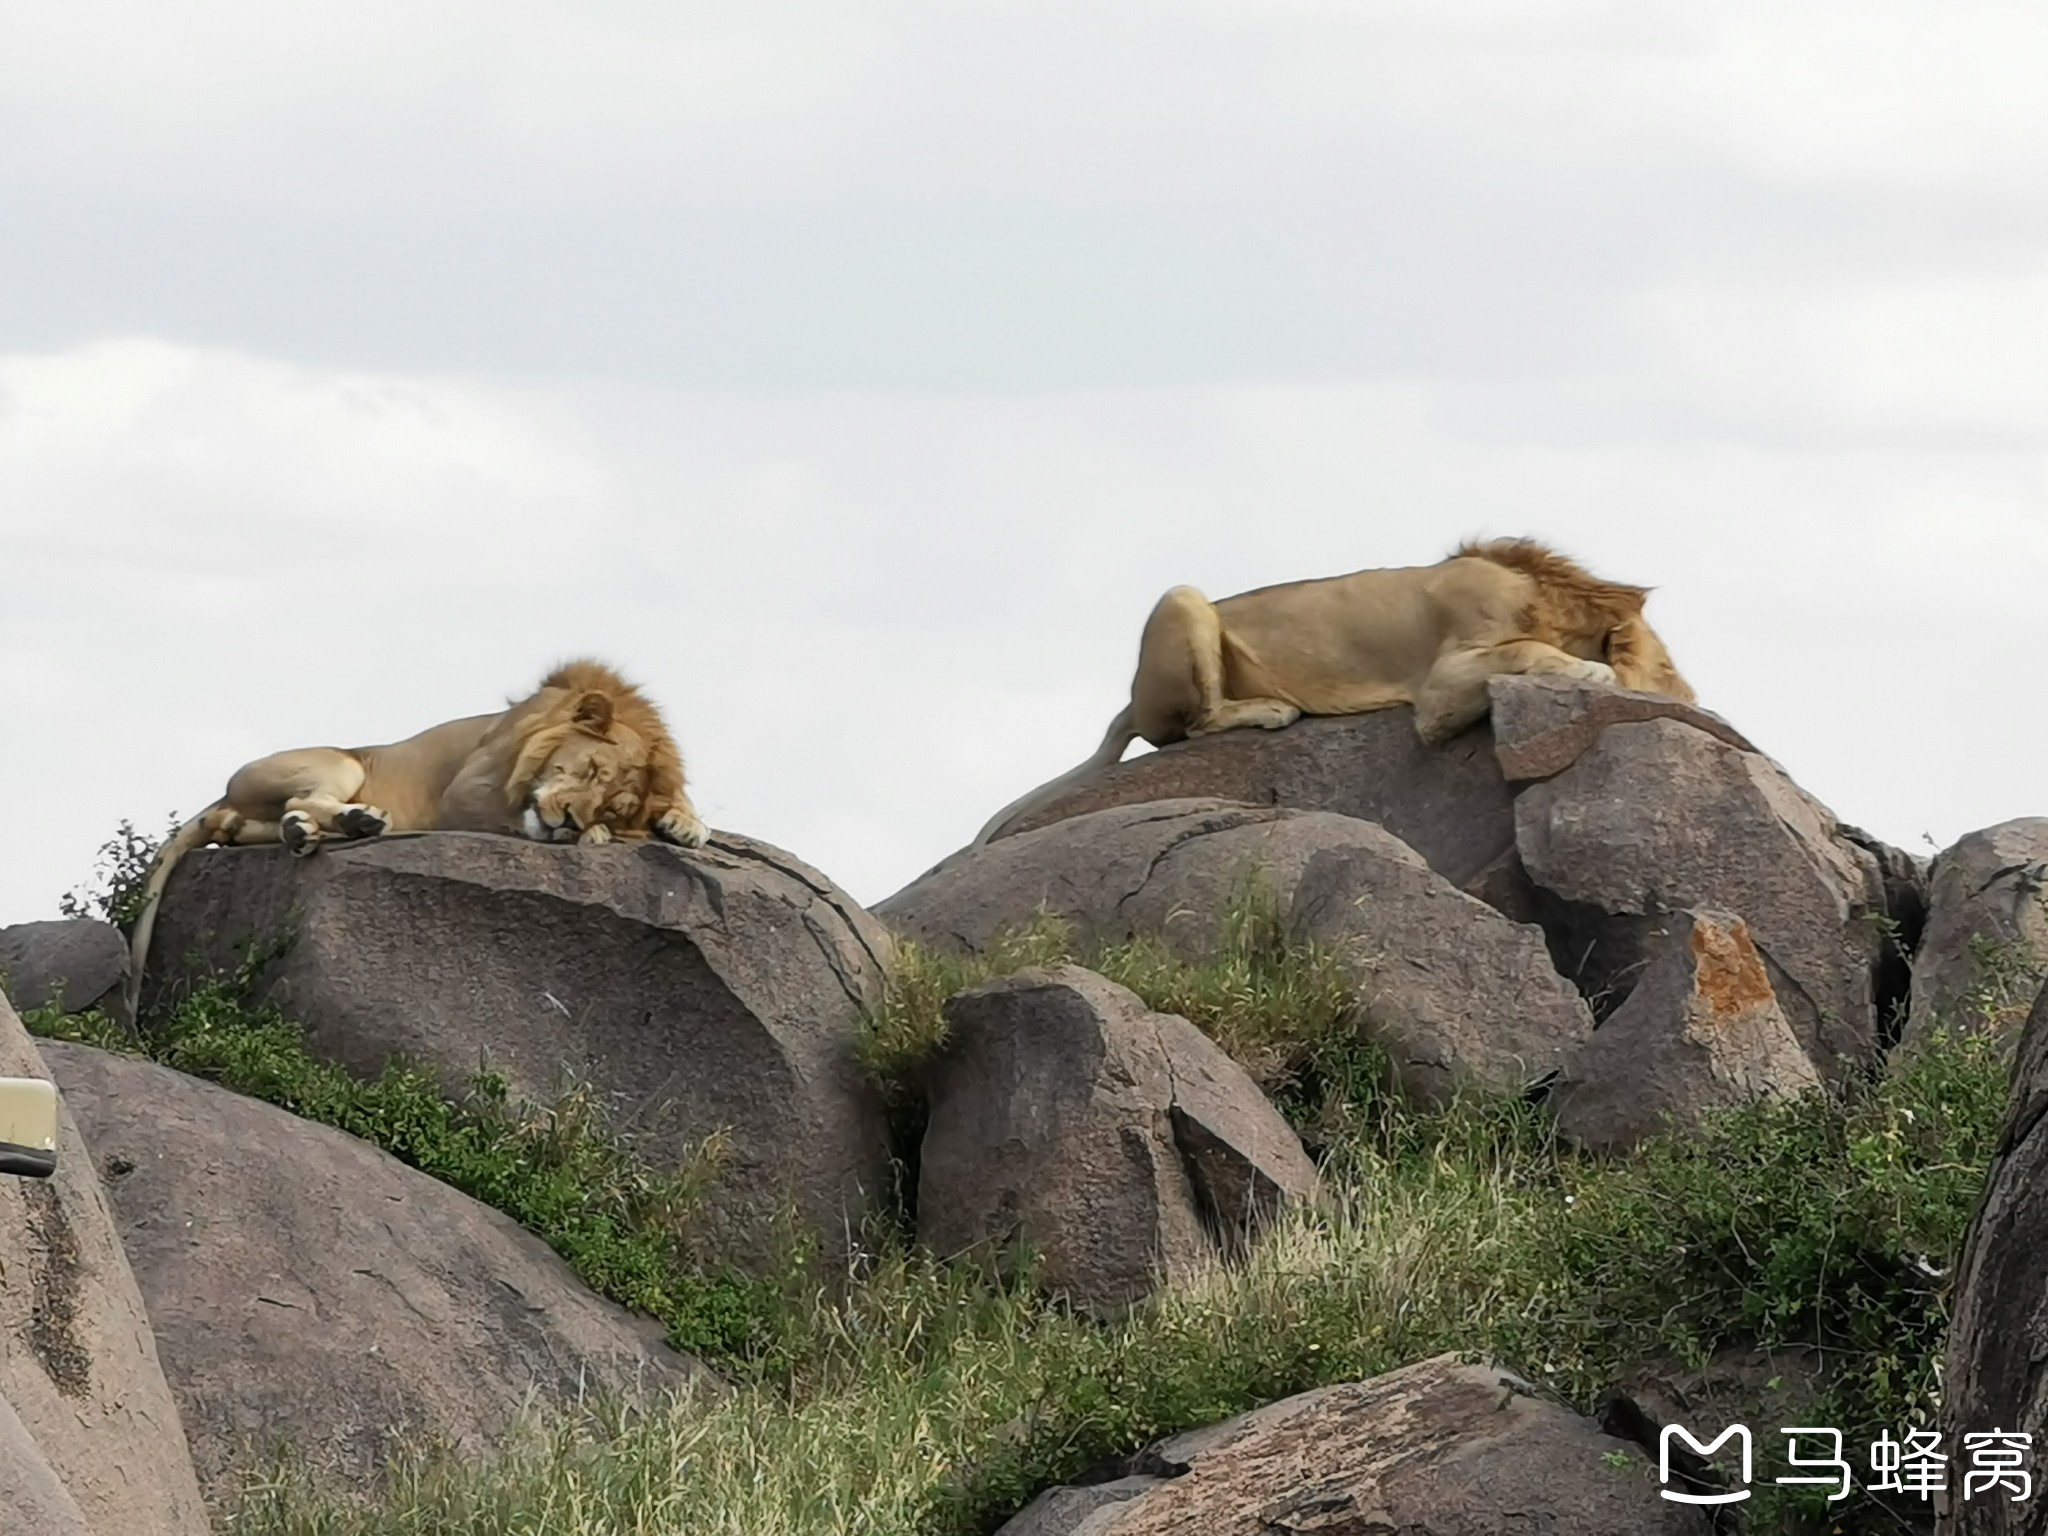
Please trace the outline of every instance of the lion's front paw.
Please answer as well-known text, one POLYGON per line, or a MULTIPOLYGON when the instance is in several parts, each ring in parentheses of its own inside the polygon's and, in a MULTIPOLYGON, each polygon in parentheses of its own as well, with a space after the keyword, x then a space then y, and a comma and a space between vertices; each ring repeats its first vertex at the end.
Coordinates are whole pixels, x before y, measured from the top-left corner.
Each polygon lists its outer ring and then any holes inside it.
POLYGON ((316 821, 309 813, 298 810, 285 812, 279 823, 280 839, 294 857, 305 857, 317 848, 321 835, 316 821))
POLYGON ((350 805, 344 809, 336 819, 338 824, 345 835, 351 838, 364 838, 382 835, 390 826, 390 817, 380 809, 369 805, 350 805))
POLYGON ((613 835, 609 827, 601 823, 595 823, 581 832, 577 839, 580 846, 600 846, 613 842, 613 835))
POLYGON ((1610 666, 1601 662, 1589 660, 1580 660, 1564 674, 1572 679, 1613 685, 1616 681, 1616 675, 1610 666))
POLYGON ((672 808, 656 821, 653 828, 656 836, 667 842, 686 847, 701 847, 708 839, 708 830, 692 809, 680 806, 672 808))

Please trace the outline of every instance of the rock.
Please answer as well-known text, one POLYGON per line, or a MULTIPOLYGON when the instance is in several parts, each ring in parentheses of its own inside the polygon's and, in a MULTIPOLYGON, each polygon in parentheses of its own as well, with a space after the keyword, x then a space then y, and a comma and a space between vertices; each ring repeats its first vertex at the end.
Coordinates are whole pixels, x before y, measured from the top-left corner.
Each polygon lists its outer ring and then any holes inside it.
POLYGON ((2048 1433, 2048 1376, 2039 1365, 2048 1355, 2048 1308, 2043 1307, 2041 1255, 2048 1246, 2048 987, 2044 987, 2019 1033, 2009 1106, 1996 1152, 1952 1280, 1953 1313, 1942 1383, 1942 1445, 1958 1471, 1969 1459, 1963 1436, 1995 1432, 2031 1434, 2024 1465, 2034 1480, 2029 1502, 2010 1503, 2014 1489, 1979 1490, 1970 1499, 1949 1498, 1938 1523, 1941 1536, 2041 1536, 2048 1531, 2048 1500, 2043 1500, 2041 1450, 2048 1433))
POLYGON ((1680 911, 1661 921, 1643 975, 1621 1007, 1573 1052, 1550 1096, 1561 1130, 1582 1147, 1604 1151, 1626 1150, 1661 1132, 1696 1127, 1709 1110, 1740 1105, 1768 1096, 1790 1097, 1821 1084, 1776 1000, 1764 964, 1742 920, 1725 913, 1680 911))
POLYGON ((1592 1036, 1593 1018, 1583 998, 1554 970, 1541 929, 1515 923, 1435 874, 1413 852, 1375 827, 1359 825, 1345 845, 1316 854, 1300 875, 1289 912, 1290 931, 1331 948, 1351 975, 1363 1031, 1386 1048, 1401 1088, 1419 1101, 1442 1104, 1464 1080, 1516 1092, 1541 1084, 1561 1069, 1569 1052, 1592 1036))
POLYGON ((888 934, 821 874, 769 846, 722 833, 700 851, 655 844, 562 847, 478 834, 434 833, 331 846, 302 861, 277 848, 209 849, 186 857, 167 885, 150 960, 145 1016, 173 962, 194 951, 218 967, 233 964, 235 941, 276 935, 296 912, 297 944, 265 971, 262 991, 305 1027, 310 1049, 368 1074, 399 1052, 430 1066, 451 1091, 464 1091, 482 1060, 505 1074, 516 1096, 551 1099, 565 1069, 600 1092, 653 1161, 679 1160, 720 1128, 730 1131, 730 1157, 712 1191, 705 1226, 706 1255, 766 1262, 784 1235, 776 1214, 788 1199, 835 1254, 888 1188, 890 1147, 880 1101, 852 1055, 856 1018, 882 998, 888 934))
POLYGON ((1211 799, 1188 799, 1119 807, 1070 817, 1036 831, 1006 837, 879 903, 873 911, 900 934, 943 949, 983 953, 1001 931, 1025 925, 1041 907, 1070 922, 1081 942, 1115 943, 1139 934, 1156 935, 1186 959, 1197 960, 1216 951, 1224 915, 1255 869, 1280 914, 1291 905, 1300 873, 1318 853, 1361 843, 1376 850, 1396 844, 1381 827, 1334 813, 1238 805, 1211 799))
POLYGON ((1339 1385, 1288 1398, 1192 1436, 1176 1437, 1133 1460, 1157 1479, 1120 1502, 1085 1506, 1076 1524, 1005 1525, 1000 1536, 1257 1536, 1312 1531, 1334 1536, 1516 1536, 1543 1531, 1572 1536, 1706 1536, 1712 1527, 1704 1511, 1660 1498, 1655 1465, 1631 1442, 1607 1436, 1589 1420, 1535 1396, 1527 1384, 1500 1370, 1459 1364, 1449 1354, 1361 1383, 1339 1385))
POLYGON ((1907 1039, 1921 1037, 1941 1018, 1958 1027, 1981 1027, 2004 1033, 2015 1030, 2048 974, 2048 817, 2016 819, 1968 834, 1933 860, 1927 918, 1914 961, 1907 1039))
POLYGON ((1699 730, 1738 750, 1754 752, 1755 748, 1721 717, 1670 696, 1548 675, 1497 676, 1489 681, 1490 721, 1495 753, 1505 781, 1515 783, 1552 777, 1574 764, 1610 725, 1668 718, 1699 730))
MULTIPOLYGON (((176 1403, 163 1375, 148 1316, 70 1100, 60 1092, 57 1172, 49 1180, 0 1177, 0 1401, 11 1406, 35 1452, 95 1536, 206 1536, 209 1527, 176 1403)), ((0 998, 0 1075, 49 1078, 52 1074, 4 998, 0 998)), ((17 1442, 13 1452, 0 1451, 0 1467, 25 1457, 17 1442)), ((65 1518, 63 1501, 55 1501, 53 1520, 65 1518)), ((41 1530, 7 1521, 5 1529, 41 1530)), ((13 1436, 0 1425, 0 1442, 13 1436)))
POLYGON ((1042 1287, 1095 1314, 1110 1315, 1151 1291, 1160 1276, 1186 1272, 1241 1235, 1255 1235, 1287 1201, 1310 1197, 1316 1173, 1291 1130, 1224 1053, 1184 1019, 1150 1013, 1132 993, 1079 966, 1029 970, 961 992, 947 1004, 948 1042, 926 1073, 930 1117, 920 1159, 919 1240, 946 1257, 976 1251, 1003 1264, 1020 1238, 1038 1256, 1042 1287))
POLYGON ((66 1488, 48 1464, 11 1404, 0 1394, 0 1513, 6 1530, 28 1532, 38 1536, 96 1536, 66 1488))
POLYGON ((119 930, 109 924, 86 920, 55 920, 24 923, 0 928, 0 985, 21 1009, 41 1008, 54 1000, 65 1013, 80 1013, 118 995, 128 975, 127 944, 119 930))
POLYGON ((1523 790, 1516 802, 1517 844, 1529 877, 1554 904, 1546 923, 1553 955, 1605 1014, 1623 1002, 1647 963, 1660 918, 1685 907, 1731 913, 1744 920, 1767 969, 1776 996, 1809 1060, 1831 1078, 1842 1061, 1871 1062, 1880 1050, 1875 984, 1885 906, 1882 873, 1874 855, 1841 836, 1833 816, 1790 782, 1772 762, 1670 718, 1609 726, 1569 769, 1523 790))
POLYGON ((209 1498, 225 1508, 246 1473, 261 1471, 278 1441, 315 1470, 367 1488, 393 1448, 436 1440, 475 1456, 504 1437, 529 1389, 548 1399, 682 1383, 701 1369, 662 1343, 662 1328, 590 1293, 544 1243, 510 1219, 353 1137, 155 1064, 78 1045, 49 1045, 46 1058, 104 1170, 114 1209, 209 1498))
POLYGON ((1514 845, 1511 799, 1483 723, 1440 747, 1426 747, 1416 736, 1412 709, 1404 706, 1357 716, 1303 719, 1281 731, 1237 730, 1175 744, 1108 767, 1006 828, 998 843, 1054 823, 1107 808, 1195 798, 1329 812, 1377 823, 1408 844, 1451 883, 1462 886, 1514 845))
POLYGON ((1090 1536, 1107 1529, 1119 1508, 1161 1484, 1161 1478, 1135 1475, 1093 1485, 1048 1489, 1000 1529, 998 1536, 1090 1536))

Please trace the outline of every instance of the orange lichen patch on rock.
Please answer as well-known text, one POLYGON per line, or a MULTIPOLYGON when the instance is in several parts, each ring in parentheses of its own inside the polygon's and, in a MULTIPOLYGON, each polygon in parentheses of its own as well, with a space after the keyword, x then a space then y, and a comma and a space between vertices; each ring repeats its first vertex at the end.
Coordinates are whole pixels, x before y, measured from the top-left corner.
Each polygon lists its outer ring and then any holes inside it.
POLYGON ((1695 995, 1715 1022, 1762 1007, 1775 1007, 1777 1000, 1762 959, 1746 926, 1739 918, 1725 923, 1700 915, 1693 923, 1689 940, 1694 963, 1695 995))

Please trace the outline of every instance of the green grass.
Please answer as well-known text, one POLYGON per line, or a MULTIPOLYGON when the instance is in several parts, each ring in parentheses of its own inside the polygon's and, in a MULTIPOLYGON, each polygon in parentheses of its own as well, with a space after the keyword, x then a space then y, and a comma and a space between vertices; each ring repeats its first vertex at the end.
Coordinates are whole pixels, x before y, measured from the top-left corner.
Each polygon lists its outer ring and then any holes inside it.
MULTIPOLYGON (((1984 1035, 1937 1033, 1867 1084, 1719 1115, 1704 1132, 1603 1161, 1560 1147, 1540 1106, 1470 1094, 1428 1113, 1393 1096, 1376 1053, 1356 1042, 1343 986, 1324 955, 1286 944, 1269 904, 1252 891, 1215 962, 1191 967, 1144 941, 1078 955, 1155 1005, 1185 1014, 1244 1060, 1319 1153, 1329 1197, 1315 1212, 1296 1212, 1246 1263, 1179 1282, 1116 1324, 1091 1323, 969 1269, 946 1270, 888 1233, 850 1274, 803 1270, 755 1283, 700 1275, 689 1264, 686 1190, 653 1181, 582 1107, 553 1123, 488 1091, 451 1106, 402 1070, 366 1086, 310 1061, 288 1023, 225 992, 196 991, 155 1049, 163 1059, 361 1133, 531 1224, 604 1292, 653 1312, 735 1378, 728 1397, 683 1399, 636 1418, 595 1405, 538 1421, 491 1466, 428 1457, 401 1469, 374 1508, 354 1508, 293 1477, 253 1492, 234 1529, 249 1536, 578 1536, 983 1533, 1038 1491, 1148 1442, 1320 1384, 1368 1376, 1450 1349, 1495 1356, 1583 1410, 1629 1365, 1656 1358, 1699 1364, 1724 1344, 1820 1348, 1829 1370, 1809 1421, 1844 1429, 1853 1461, 1876 1430, 1930 1422, 1948 1303, 1937 1276, 1953 1266, 2005 1110, 2006 1058, 1984 1035)), ((1077 956, 1071 934, 1044 919, 975 963, 905 946, 886 1006, 864 1024, 860 1048, 904 1124, 919 1120, 918 1066, 943 1045, 945 998, 991 974, 1077 956)), ((1751 1528, 1770 1529, 1796 1491, 1769 1485, 1776 1418, 1752 1418, 1760 1454, 1751 1528)), ((1896 1530, 1900 1524, 1861 1492, 1813 1529, 1896 1530)))

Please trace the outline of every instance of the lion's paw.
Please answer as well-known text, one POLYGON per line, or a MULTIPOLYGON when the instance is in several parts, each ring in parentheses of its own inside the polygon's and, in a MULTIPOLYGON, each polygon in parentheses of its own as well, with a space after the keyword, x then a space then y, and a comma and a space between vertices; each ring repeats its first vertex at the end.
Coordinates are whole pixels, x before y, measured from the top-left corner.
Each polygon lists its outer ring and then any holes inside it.
POLYGON ((611 829, 602 823, 596 823, 582 831, 577 840, 581 846, 601 846, 614 841, 611 829))
POLYGON ((390 817, 380 809, 369 805, 350 805, 344 809, 336 819, 343 833, 350 838, 363 838, 379 836, 389 829, 390 817))
POLYGON ((1588 660, 1579 660, 1564 674, 1576 680, 1587 681, 1605 684, 1614 684, 1617 678, 1612 668, 1604 662, 1588 660))
POLYGON ((684 847, 702 847, 708 838, 708 829, 692 810, 674 806, 654 823, 653 832, 662 840, 684 847))
POLYGON ((280 839, 294 857, 303 857, 313 852, 318 846, 321 836, 316 820, 307 812, 296 810, 284 813, 279 824, 280 839))

